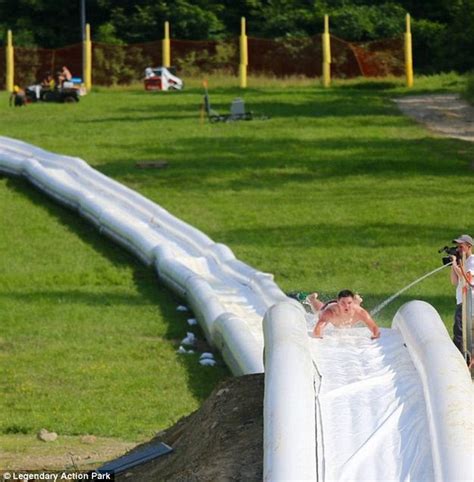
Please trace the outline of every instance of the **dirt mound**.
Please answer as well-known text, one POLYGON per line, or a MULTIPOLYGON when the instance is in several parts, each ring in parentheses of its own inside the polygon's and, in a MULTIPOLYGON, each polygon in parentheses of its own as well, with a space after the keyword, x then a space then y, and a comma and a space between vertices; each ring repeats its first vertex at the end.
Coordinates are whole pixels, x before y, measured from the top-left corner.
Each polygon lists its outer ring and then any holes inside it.
POLYGON ((263 408, 264 374, 257 374, 227 379, 217 386, 199 410, 180 420, 177 424, 165 431, 160 433, 148 443, 135 448, 133 452, 158 442, 164 442, 173 448, 173 452, 117 475, 115 480, 120 481, 195 481, 246 481, 263 480, 263 408))

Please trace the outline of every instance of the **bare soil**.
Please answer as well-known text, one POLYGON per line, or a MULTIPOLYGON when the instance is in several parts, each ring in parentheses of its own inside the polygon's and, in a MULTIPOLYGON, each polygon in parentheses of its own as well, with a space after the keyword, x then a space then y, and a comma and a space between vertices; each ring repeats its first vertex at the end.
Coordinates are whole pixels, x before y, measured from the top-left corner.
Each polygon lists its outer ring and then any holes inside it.
POLYGON ((441 135, 474 142, 474 107, 462 99, 456 94, 439 94, 437 95, 425 95, 411 96, 395 99, 396 103, 402 112, 411 117, 431 130, 441 135))
POLYGON ((198 482, 256 481, 263 479, 263 404, 264 378, 263 374, 257 374, 231 378, 220 383, 198 411, 182 419, 174 426, 158 435, 148 443, 136 447, 131 453, 158 442, 164 442, 173 448, 173 452, 122 473, 116 474, 115 481, 154 482, 160 481, 173 482, 198 482))
POLYGON ((112 438, 85 436, 64 436, 60 434, 57 440, 50 442, 40 441, 35 435, 25 434, 11 434, 1 436, 0 463, 0 480, 3 471, 20 471, 25 470, 32 471, 81 470, 85 471, 94 469, 106 461, 120 456, 133 448, 136 444, 132 442, 127 442, 112 438))

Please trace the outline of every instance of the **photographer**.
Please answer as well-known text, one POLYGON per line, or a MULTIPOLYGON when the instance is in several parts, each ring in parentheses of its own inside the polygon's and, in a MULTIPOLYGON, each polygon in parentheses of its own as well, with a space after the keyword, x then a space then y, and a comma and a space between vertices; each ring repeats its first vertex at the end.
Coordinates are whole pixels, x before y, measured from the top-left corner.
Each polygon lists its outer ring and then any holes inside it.
POLYGON ((471 285, 471 293, 474 293, 472 286, 474 271, 474 256, 472 253, 473 240, 471 236, 464 234, 453 240, 457 246, 457 252, 458 256, 451 255, 452 264, 451 269, 451 283, 456 286, 456 309, 454 318, 453 333, 453 339, 454 343, 464 356, 463 345, 462 320, 462 289, 465 281, 471 285), (465 258, 464 266, 462 266, 462 260, 464 254, 465 258))

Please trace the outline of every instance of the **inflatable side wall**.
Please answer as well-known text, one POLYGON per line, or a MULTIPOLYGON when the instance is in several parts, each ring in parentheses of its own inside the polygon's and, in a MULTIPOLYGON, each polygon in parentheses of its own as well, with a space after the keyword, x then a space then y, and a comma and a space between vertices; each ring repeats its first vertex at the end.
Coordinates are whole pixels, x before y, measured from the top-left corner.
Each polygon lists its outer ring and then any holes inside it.
POLYGON ((267 308, 287 298, 274 282, 272 276, 258 271, 238 260, 227 246, 215 242, 195 228, 173 216, 164 209, 134 191, 93 169, 84 161, 78 158, 57 155, 17 140, 0 137, 0 172, 24 177, 41 190, 61 203, 77 211, 105 234, 132 252, 147 265, 154 265, 162 281, 175 292, 186 300, 194 311, 209 342, 222 351, 223 357, 235 375, 263 372, 263 337, 261 333, 261 321, 267 308), (228 309, 219 293, 209 282, 217 278, 223 286, 232 285, 235 293, 244 299, 238 314, 228 309), (254 314, 254 321, 258 326, 250 330, 248 320, 241 317, 246 310, 254 314))
POLYGON ((315 390, 315 373, 309 348, 309 340, 303 308, 296 302, 282 302, 270 308, 264 318, 265 358, 264 428, 264 480, 271 481, 307 480, 316 481, 315 390))
POLYGON ((429 424, 435 475, 437 481, 474 481, 474 422, 473 409, 474 405, 473 388, 470 375, 462 356, 451 341, 445 326, 436 310, 424 301, 412 301, 402 306, 394 317, 392 327, 400 331, 422 382, 429 424))

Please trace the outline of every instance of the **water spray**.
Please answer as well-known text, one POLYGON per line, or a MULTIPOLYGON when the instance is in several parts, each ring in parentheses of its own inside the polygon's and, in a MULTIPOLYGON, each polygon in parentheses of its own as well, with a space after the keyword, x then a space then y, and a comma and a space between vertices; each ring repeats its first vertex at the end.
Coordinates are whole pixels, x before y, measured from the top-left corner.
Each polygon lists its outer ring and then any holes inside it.
POLYGON ((448 262, 450 263, 445 264, 440 267, 435 269, 419 278, 403 288, 396 293, 385 300, 370 311, 371 316, 375 316, 378 313, 400 295, 407 290, 421 281, 435 273, 443 269, 452 264, 452 262, 448 262))

